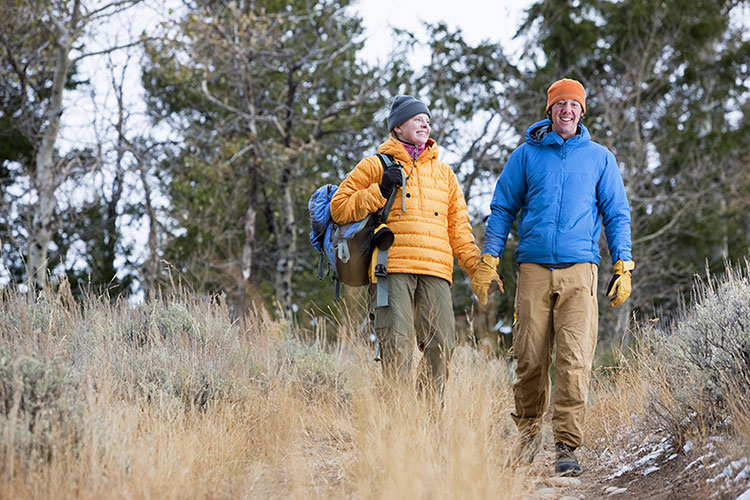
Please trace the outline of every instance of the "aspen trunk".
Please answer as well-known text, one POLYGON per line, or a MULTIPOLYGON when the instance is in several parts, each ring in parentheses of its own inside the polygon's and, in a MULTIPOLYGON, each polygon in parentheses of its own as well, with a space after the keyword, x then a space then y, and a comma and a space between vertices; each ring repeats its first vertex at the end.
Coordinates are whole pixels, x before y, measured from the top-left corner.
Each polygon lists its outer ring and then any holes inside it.
POLYGON ((241 272, 237 279, 238 311, 242 316, 246 313, 250 304, 250 296, 252 269, 252 265, 254 253, 257 212, 257 182, 252 182, 250 189, 248 203, 244 219, 244 240, 243 244, 240 264, 241 272))
POLYGON ((153 297, 155 287, 158 275, 158 251, 159 247, 158 236, 158 222, 155 209, 152 202, 152 192, 146 174, 146 167, 139 161, 139 172, 145 195, 146 214, 149 222, 149 228, 148 247, 149 253, 144 266, 143 288, 145 300, 153 297))
POLYGON ((278 246, 279 254, 276 271, 276 299, 282 317, 291 322, 293 318, 292 291, 292 280, 294 264, 294 254, 296 247, 296 222, 294 208, 294 199, 291 185, 293 176, 290 167, 285 166, 281 176, 281 186, 282 197, 279 208, 278 246))
POLYGON ((73 14, 70 27, 58 26, 61 32, 57 42, 57 55, 50 101, 45 113, 45 124, 41 131, 41 139, 36 158, 34 186, 37 193, 37 207, 34 213, 30 230, 27 269, 29 285, 38 287, 44 284, 47 272, 48 246, 52 239, 55 208, 55 191, 58 184, 54 154, 61 119, 63 111, 62 100, 70 64, 69 54, 75 38, 72 33, 78 21, 80 2, 76 1, 73 8, 73 14))

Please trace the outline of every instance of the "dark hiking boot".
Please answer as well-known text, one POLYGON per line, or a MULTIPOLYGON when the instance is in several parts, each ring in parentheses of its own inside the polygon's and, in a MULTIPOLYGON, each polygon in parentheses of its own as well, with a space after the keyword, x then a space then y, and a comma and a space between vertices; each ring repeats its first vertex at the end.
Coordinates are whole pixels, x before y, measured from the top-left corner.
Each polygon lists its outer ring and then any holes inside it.
POLYGON ((523 462, 526 461, 530 464, 532 463, 537 453, 541 450, 542 442, 541 434, 524 434, 521 438, 519 456, 519 461, 523 462))
POLYGON ((559 441, 556 445, 556 453, 555 472, 563 476, 578 476, 583 472, 574 453, 574 448, 571 447, 559 441))

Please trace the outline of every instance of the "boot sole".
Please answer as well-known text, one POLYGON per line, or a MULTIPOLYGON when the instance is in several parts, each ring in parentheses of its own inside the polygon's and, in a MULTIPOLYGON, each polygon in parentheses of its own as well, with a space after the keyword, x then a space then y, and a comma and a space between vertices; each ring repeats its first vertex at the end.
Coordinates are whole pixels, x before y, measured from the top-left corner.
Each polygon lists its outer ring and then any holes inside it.
POLYGON ((579 468, 580 469, 569 469, 564 471, 560 471, 556 469, 556 473, 560 475, 562 477, 576 477, 581 475, 583 471, 579 468))

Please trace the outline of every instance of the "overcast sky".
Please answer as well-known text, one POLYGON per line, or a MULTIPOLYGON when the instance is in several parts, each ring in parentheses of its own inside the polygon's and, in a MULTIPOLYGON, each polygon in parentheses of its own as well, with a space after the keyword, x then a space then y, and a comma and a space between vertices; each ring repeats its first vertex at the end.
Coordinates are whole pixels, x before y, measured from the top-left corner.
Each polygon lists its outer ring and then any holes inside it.
MULTIPOLYGON (((384 61, 391 48, 391 35, 393 27, 412 30, 420 41, 425 41, 426 35, 422 27, 425 21, 431 23, 443 21, 453 28, 460 28, 467 43, 475 44, 483 40, 502 43, 507 55, 512 58, 517 45, 512 40, 523 16, 523 10, 534 4, 532 0, 383 0, 356 0, 352 8, 363 20, 366 42, 361 58, 373 63, 384 61)), ((87 50, 96 50, 109 46, 114 42, 122 42, 132 37, 132 33, 152 29, 161 19, 175 15, 169 8, 179 8, 181 0, 164 0, 160 2, 148 2, 138 9, 126 12, 108 25, 99 29, 92 40, 87 41, 87 50)), ((77 140, 83 130, 90 127, 90 117, 94 112, 87 91, 75 94, 66 93, 67 108, 64 120, 68 128, 63 130, 63 143, 72 134, 77 140)), ((123 64, 126 54, 120 53, 107 57, 87 58, 79 68, 83 73, 87 74, 98 89, 98 100, 109 99, 107 88, 111 78, 107 63, 123 64)), ((135 87, 140 87, 140 70, 137 59, 130 59, 126 80, 132 81, 135 87)), ((99 113, 110 107, 100 103, 99 113)), ((412 64, 416 67, 421 66, 416 59, 412 64)))
POLYGON ((529 8, 534 2, 530 0, 443 0, 360 0, 354 4, 354 9, 363 20, 368 40, 363 55, 366 60, 382 62, 391 47, 390 41, 391 27, 412 30, 420 40, 424 40, 425 34, 422 25, 425 21, 431 23, 442 21, 452 28, 460 28, 465 41, 473 45, 484 40, 501 43, 510 57, 518 46, 511 40, 523 18, 524 10, 529 8))

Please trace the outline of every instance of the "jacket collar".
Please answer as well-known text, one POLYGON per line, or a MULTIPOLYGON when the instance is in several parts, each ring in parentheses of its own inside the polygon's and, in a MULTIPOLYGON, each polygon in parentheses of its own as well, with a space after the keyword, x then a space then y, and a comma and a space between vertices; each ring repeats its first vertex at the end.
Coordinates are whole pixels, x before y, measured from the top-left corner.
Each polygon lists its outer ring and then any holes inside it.
POLYGON ((581 123, 578 124, 578 129, 576 135, 570 138, 566 141, 561 138, 556 132, 552 131, 552 123, 548 118, 535 123, 527 129, 526 136, 526 142, 531 145, 536 147, 551 146, 561 146, 565 143, 571 146, 579 145, 590 141, 591 137, 586 127, 581 123))
MULTIPOLYGON (((412 165, 412 160, 403 144, 392 137, 390 137, 378 147, 378 153, 382 153, 391 155, 398 161, 406 165, 412 165)), ((427 141, 425 150, 419 157, 418 162, 420 163, 436 159, 438 156, 438 147, 435 141, 431 138, 427 141)))

